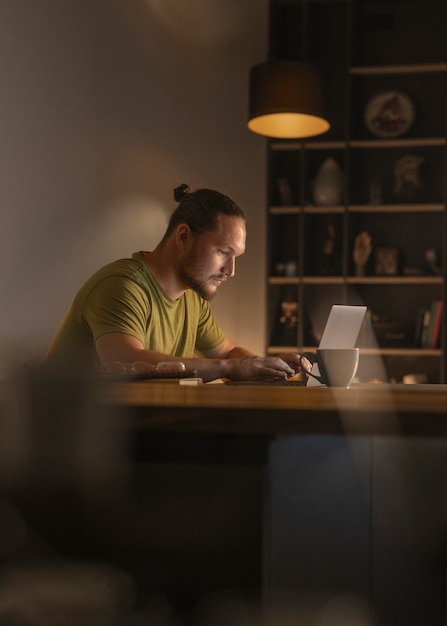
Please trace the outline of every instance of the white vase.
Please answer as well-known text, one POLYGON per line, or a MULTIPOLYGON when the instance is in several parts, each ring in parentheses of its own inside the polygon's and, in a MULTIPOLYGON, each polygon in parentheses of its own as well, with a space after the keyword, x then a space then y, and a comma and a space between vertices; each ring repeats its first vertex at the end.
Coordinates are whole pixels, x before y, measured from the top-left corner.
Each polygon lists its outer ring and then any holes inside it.
POLYGON ((313 192, 313 200, 316 205, 325 206, 341 204, 343 198, 344 176, 342 171, 336 160, 332 157, 328 157, 323 162, 318 171, 314 181, 313 192))

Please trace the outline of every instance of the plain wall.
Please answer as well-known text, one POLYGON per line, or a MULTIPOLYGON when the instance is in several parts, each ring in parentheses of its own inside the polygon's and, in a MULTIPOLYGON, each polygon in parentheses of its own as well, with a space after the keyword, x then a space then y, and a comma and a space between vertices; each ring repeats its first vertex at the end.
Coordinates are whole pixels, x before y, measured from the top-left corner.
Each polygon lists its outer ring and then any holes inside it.
POLYGON ((174 206, 172 188, 185 181, 193 189, 206 186, 227 193, 243 207, 248 216, 247 253, 238 261, 236 277, 223 286, 213 302, 215 313, 228 335, 259 354, 265 350, 265 140, 253 134, 246 128, 249 68, 267 56, 267 0, 35 0, 2 0, 0 7, 0 125, 1 133, 0 168, 1 246, 0 370, 4 372, 11 365, 42 357, 60 319, 78 287, 99 266, 140 249, 151 249, 161 237, 174 206))

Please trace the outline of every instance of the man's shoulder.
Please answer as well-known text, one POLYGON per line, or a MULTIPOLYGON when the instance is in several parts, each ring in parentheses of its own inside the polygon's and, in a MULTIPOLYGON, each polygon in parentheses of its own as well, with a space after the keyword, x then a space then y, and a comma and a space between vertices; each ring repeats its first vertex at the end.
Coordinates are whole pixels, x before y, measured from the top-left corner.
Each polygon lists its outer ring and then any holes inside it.
POLYGON ((144 265, 141 258, 133 254, 132 257, 126 258, 120 258, 105 265, 99 269, 92 275, 92 279, 98 279, 116 276, 132 277, 137 274, 142 272, 144 265))
POLYGON ((134 258, 121 258, 105 265, 92 274, 89 279, 85 282, 78 295, 81 297, 86 297, 94 291, 97 293, 104 290, 110 290, 123 289, 127 284, 130 289, 138 288, 147 291, 148 287, 147 282, 147 277, 143 263, 134 258))

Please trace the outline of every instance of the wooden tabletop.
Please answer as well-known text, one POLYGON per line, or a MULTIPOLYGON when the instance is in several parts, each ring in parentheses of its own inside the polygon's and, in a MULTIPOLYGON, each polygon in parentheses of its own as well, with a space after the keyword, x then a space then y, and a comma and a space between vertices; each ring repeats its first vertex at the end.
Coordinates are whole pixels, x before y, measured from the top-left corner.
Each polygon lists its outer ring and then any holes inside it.
POLYGON ((104 384, 100 392, 100 402, 123 410, 134 427, 160 431, 224 433, 307 434, 371 434, 437 436, 447 436, 447 385, 357 385, 349 389, 316 387, 310 388, 295 387, 289 388, 265 386, 228 386, 224 384, 210 384, 194 386, 184 386, 173 383, 140 381, 104 384))

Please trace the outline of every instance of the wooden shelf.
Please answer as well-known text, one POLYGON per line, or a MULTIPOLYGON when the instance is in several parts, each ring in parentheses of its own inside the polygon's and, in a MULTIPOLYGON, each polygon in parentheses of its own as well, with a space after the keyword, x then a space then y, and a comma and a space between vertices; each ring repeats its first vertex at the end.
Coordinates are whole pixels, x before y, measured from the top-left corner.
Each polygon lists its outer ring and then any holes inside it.
POLYGON ((442 203, 415 203, 413 204, 392 204, 374 205, 370 204, 362 205, 348 205, 347 210, 352 213, 426 213, 445 212, 445 205, 442 203))
POLYGON ((445 211, 445 205, 442 203, 415 203, 413 204, 384 204, 380 205, 366 204, 331 205, 323 206, 306 205, 301 208, 300 206, 273 206, 269 207, 269 213, 273 215, 298 215, 302 212, 310 214, 340 214, 346 211, 353 213, 441 213, 445 211))
POLYGON ((383 204, 379 205, 369 204, 361 204, 335 205, 322 206, 306 205, 302 207, 296 205, 292 206, 273 206, 269 207, 269 213, 273 215, 298 215, 302 212, 310 214, 337 214, 344 213, 346 210, 351 213, 441 213, 445 211, 445 205, 442 203, 426 203, 396 204, 383 204))
POLYGON ((349 71, 352 75, 359 75, 366 76, 375 75, 406 74, 415 74, 438 73, 447 72, 447 63, 428 63, 426 64, 387 65, 373 66, 359 66, 351 67, 349 71))
POLYGON ((269 147, 273 151, 327 150, 343 150, 347 148, 397 148, 420 147, 442 147, 447 145, 447 140, 443 137, 405 137, 407 138, 379 139, 372 138, 370 139, 350 139, 327 142, 311 141, 313 142, 295 141, 291 142, 286 140, 282 141, 272 142, 269 147))
POLYGON ((385 356, 428 357, 441 358, 443 353, 441 349, 407 348, 360 348, 360 354, 367 356, 377 356, 375 355, 385 356))
POLYGON ((321 206, 306 205, 303 208, 304 213, 313 214, 340 214, 346 212, 346 207, 343 205, 321 206))
MULTIPOLYGON (((326 107, 331 126, 327 134, 303 139, 272 139, 267 142, 269 183, 267 248, 271 272, 281 260, 292 259, 298 262, 299 274, 295 276, 267 276, 267 338, 279 341, 282 335, 273 335, 281 302, 292 294, 300 307, 295 333, 285 337, 293 346, 267 346, 268 354, 316 349, 301 345, 311 340, 310 328, 315 322, 320 330, 333 303, 366 305, 370 313, 398 324, 402 319, 418 329, 424 318, 426 324, 435 302, 445 299, 447 292, 447 57, 441 34, 447 25, 447 4, 438 0, 419 0, 389 3, 386 8, 387 25, 393 23, 392 31, 381 22, 383 6, 377 13, 375 0, 270 0, 272 20, 270 44, 273 58, 295 58, 300 53, 319 62, 326 78, 326 107), (379 137, 369 132, 364 117, 367 104, 378 94, 394 91, 406 93, 415 106, 415 116, 405 135, 397 137, 379 137), (334 159, 343 172, 343 186, 337 205, 317 206, 313 204, 315 179, 326 159, 334 159), (441 265, 441 275, 374 275, 375 253, 378 248, 396 248, 399 252, 399 268, 413 268, 414 273, 428 271, 426 250, 434 249, 441 265), (373 248, 369 257, 366 276, 355 276, 353 262, 354 239, 361 231, 370 234, 373 248), (325 267, 324 251, 336 275, 320 275, 325 267), (282 179, 288 180, 290 193, 282 193, 282 179), (406 156, 420 157, 413 162, 401 160, 406 156), (369 203, 377 190, 378 204, 369 203), (413 45, 420 37, 424 47, 413 45)), ((361 355, 383 357, 387 378, 399 380, 407 373, 418 371, 425 374, 430 382, 445 382, 447 378, 447 307, 444 307, 439 350, 376 347, 361 334, 367 348, 361 348, 361 355)), ((386 100, 375 114, 403 118, 386 100)), ((413 336, 407 336, 407 344, 412 345, 413 336)))
POLYGON ((309 141, 301 140, 281 140, 270 142, 269 149, 273 151, 296 151, 304 149, 309 150, 342 150, 346 148, 347 144, 346 140, 323 141, 313 140, 309 141))
POLYGON ((294 215, 298 214, 302 211, 301 210, 299 206, 273 206, 269 208, 269 213, 279 215, 294 215))
MULTIPOLYGON (((360 347, 360 356, 391 356, 420 357, 441 358, 443 354, 441 349, 404 348, 368 348, 360 347)), ((299 346, 295 345, 283 346, 272 346, 267 347, 267 354, 290 353, 315 352, 318 346, 299 346)))
POLYGON ((349 276, 345 279, 348 284, 365 284, 400 285, 442 285, 444 281, 443 276, 405 276, 400 275, 396 276, 365 276, 363 277, 349 276))
POLYGON ((272 276, 268 278, 268 283, 274 285, 296 285, 300 283, 301 279, 297 276, 290 277, 286 276, 272 276))
POLYGON ((446 138, 436 137, 426 137, 424 138, 411 138, 389 139, 368 139, 350 140, 347 142, 349 147, 361 149, 366 148, 364 149, 399 148, 422 147, 443 147, 447 145, 447 141, 446 138))
POLYGON ((345 281, 344 276, 305 276, 301 279, 303 284, 307 284, 308 285, 312 284, 333 285, 343 285, 345 281))
POLYGON ((272 276, 268 277, 268 283, 272 285, 322 284, 331 285, 353 284, 376 285, 442 285, 444 281, 443 276, 406 276, 399 275, 395 276, 363 276, 361 277, 351 276, 272 276))

